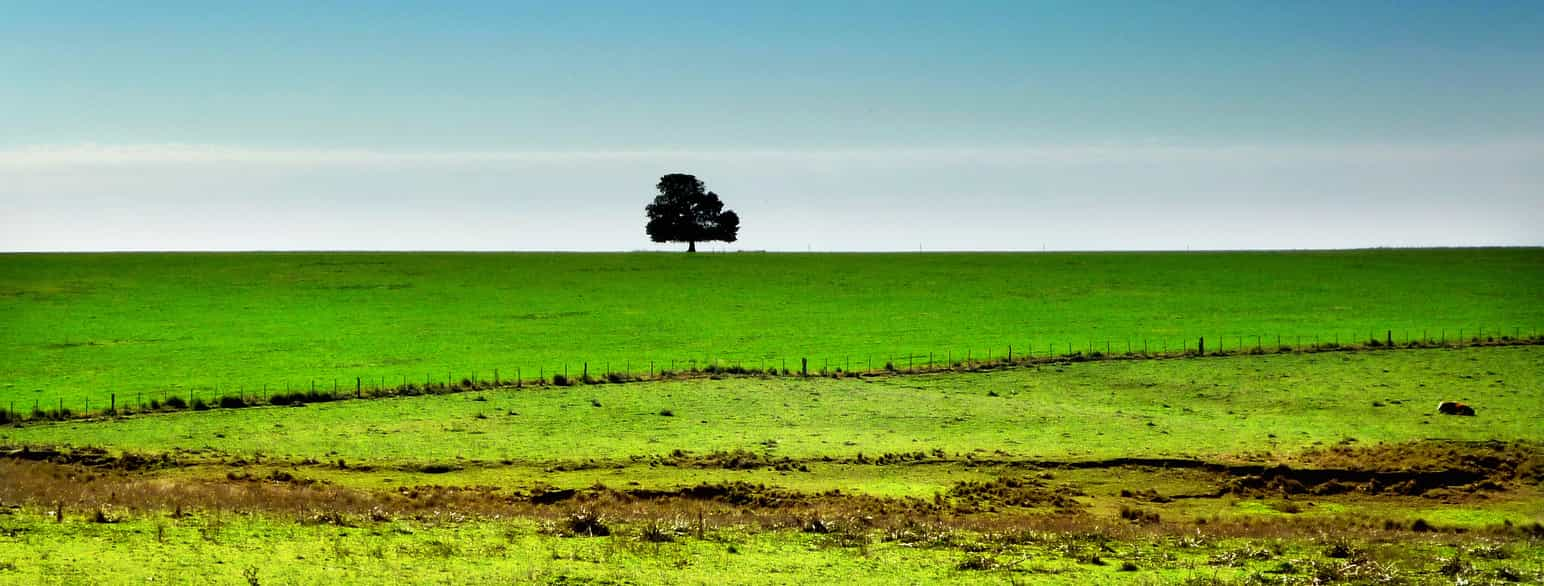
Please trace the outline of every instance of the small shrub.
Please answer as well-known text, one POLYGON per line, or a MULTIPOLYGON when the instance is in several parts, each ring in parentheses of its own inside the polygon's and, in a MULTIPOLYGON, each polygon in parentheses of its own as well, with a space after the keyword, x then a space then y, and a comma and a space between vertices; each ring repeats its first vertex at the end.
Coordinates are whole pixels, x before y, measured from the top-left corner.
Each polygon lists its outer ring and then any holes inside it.
POLYGON ((602 403, 597 399, 593 397, 590 401, 592 407, 602 407, 602 403))
POLYGON ((1349 543, 1345 541, 1336 541, 1327 548, 1324 553, 1324 557, 1335 559, 1346 559, 1358 555, 1358 550, 1349 543))
POLYGON ((92 518, 92 522, 99 524, 114 524, 119 522, 119 518, 107 514, 104 510, 99 507, 95 511, 92 518))
POLYGON ((565 375, 561 374, 553 374, 553 384, 557 386, 570 386, 574 383, 565 375))
POLYGON ((219 398, 219 406, 222 408, 242 408, 248 406, 243 397, 237 396, 228 396, 230 395, 219 398))
POLYGON ((998 568, 1000 564, 997 560, 989 556, 978 553, 969 555, 956 566, 957 569, 965 571, 986 571, 998 568))
POLYGON ((1133 572, 1139 570, 1137 565, 1130 561, 1123 561, 1117 571, 1126 572, 1133 572))
POLYGON ((1119 514, 1121 518, 1140 524, 1158 523, 1161 519, 1160 513, 1143 509, 1126 506, 1122 505, 1119 514))
POLYGON ((1481 559, 1500 560, 1512 558, 1511 553, 1507 548, 1500 544, 1492 543, 1484 543, 1469 548, 1466 553, 1473 557, 1481 559))
POLYGON ((668 417, 672 417, 675 415, 673 411, 667 408, 668 409, 662 409, 659 413, 660 416, 668 417))
POLYGON ((1438 568, 1439 573, 1450 578, 1455 578, 1462 574, 1470 573, 1473 569, 1472 565, 1462 558, 1462 554, 1455 554, 1454 556, 1446 558, 1439 558, 1440 564, 1438 568))
POLYGON ((582 509, 569 515, 565 522, 568 533, 573 536, 587 536, 602 537, 611 535, 610 528, 605 525, 601 514, 586 509, 582 509))
POLYGON ((169 396, 164 403, 166 407, 173 409, 185 409, 189 406, 187 402, 179 396, 169 396))
POLYGON ((674 535, 661 526, 657 521, 652 521, 643 528, 640 533, 640 540, 652 543, 667 543, 675 541, 674 535))
POLYGON ((196 411, 203 411, 208 410, 211 408, 210 404, 206 402, 201 398, 195 397, 191 404, 192 409, 196 411))
POLYGON ((614 373, 607 373, 606 378, 607 381, 614 384, 627 382, 626 376, 622 373, 614 373))

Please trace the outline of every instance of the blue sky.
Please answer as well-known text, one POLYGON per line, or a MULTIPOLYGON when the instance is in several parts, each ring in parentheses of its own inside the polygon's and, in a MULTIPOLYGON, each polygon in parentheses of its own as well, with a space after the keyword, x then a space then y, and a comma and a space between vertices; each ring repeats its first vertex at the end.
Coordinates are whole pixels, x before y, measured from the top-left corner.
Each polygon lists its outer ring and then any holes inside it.
POLYGON ((642 232, 641 211, 659 174, 695 172, 743 217, 740 248, 788 250, 1296 248, 1544 243, 1544 2, 1513 2, 824 2, 394 3, 0 2, 0 250, 127 249, 654 249, 642 232))

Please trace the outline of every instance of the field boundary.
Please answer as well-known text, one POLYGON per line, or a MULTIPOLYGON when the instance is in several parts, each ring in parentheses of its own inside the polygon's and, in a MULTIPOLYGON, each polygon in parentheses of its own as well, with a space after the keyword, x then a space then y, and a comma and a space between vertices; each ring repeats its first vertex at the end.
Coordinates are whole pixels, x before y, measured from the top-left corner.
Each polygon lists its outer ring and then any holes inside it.
POLYGON ((918 375, 952 372, 976 372, 1051 364, 1113 360, 1165 360, 1258 355, 1544 345, 1544 337, 1534 332, 1524 336, 1519 326, 1512 335, 1477 335, 1449 340, 1445 329, 1436 340, 1426 335, 1397 342, 1392 329, 1356 342, 1324 341, 1317 335, 1306 345, 1300 336, 1289 337, 1264 335, 1219 337, 1210 341, 1205 336, 1182 340, 1179 350, 1169 349, 1166 337, 1162 348, 1155 351, 1145 338, 1138 347, 1127 338, 1120 353, 1112 340, 1104 342, 1102 351, 1092 340, 1080 349, 1069 343, 1047 343, 1038 354, 1033 344, 1016 352, 1013 345, 1005 345, 1004 353, 977 358, 968 350, 964 356, 908 353, 899 357, 907 361, 901 364, 892 353, 877 368, 871 354, 854 370, 850 357, 835 365, 825 357, 816 369, 810 357, 801 356, 792 369, 784 358, 775 365, 746 366, 742 361, 705 360, 671 361, 669 369, 650 361, 647 373, 611 370, 610 364, 592 374, 589 362, 580 362, 579 375, 570 375, 566 363, 560 372, 540 371, 535 379, 527 377, 517 368, 513 378, 503 377, 497 367, 490 381, 473 373, 458 380, 449 372, 443 380, 426 380, 422 385, 402 375, 400 384, 390 384, 382 377, 354 377, 352 389, 335 378, 320 388, 314 378, 306 388, 262 389, 230 391, 199 391, 151 393, 147 402, 144 392, 121 395, 110 393, 96 400, 84 399, 79 412, 59 398, 49 403, 35 398, 30 410, 18 410, 15 401, 0 406, 0 425, 124 416, 190 410, 231 409, 264 406, 297 406, 310 403, 469 392, 486 390, 559 387, 735 377, 824 378, 857 378, 918 375), (1226 345, 1229 337, 1237 343, 1230 350, 1226 345))

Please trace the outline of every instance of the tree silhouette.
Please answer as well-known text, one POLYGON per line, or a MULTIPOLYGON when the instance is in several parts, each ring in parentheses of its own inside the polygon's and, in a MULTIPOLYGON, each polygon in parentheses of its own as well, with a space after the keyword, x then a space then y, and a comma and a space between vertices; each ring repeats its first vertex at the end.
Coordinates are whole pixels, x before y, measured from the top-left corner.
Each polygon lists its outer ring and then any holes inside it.
POLYGON ((657 186, 659 193, 646 208, 648 220, 646 231, 653 242, 689 242, 688 252, 696 252, 696 242, 707 241, 735 242, 740 220, 735 212, 723 209, 723 204, 716 193, 705 190, 705 184, 691 174, 668 174, 662 176, 657 186))

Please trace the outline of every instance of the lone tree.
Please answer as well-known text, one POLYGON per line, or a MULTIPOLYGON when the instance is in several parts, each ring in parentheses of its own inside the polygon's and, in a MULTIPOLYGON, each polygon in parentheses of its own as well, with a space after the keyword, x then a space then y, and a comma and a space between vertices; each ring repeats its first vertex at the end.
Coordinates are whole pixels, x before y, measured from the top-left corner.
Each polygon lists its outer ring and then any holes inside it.
POLYGON ((695 244, 700 241, 712 241, 735 242, 740 220, 735 212, 723 209, 723 204, 716 193, 705 190, 705 184, 691 174, 668 174, 661 177, 657 187, 659 194, 646 208, 648 220, 646 230, 653 242, 689 242, 688 252, 696 252, 695 244))

